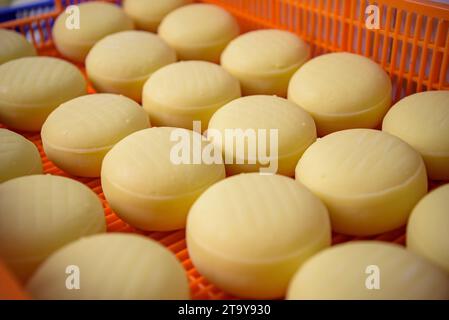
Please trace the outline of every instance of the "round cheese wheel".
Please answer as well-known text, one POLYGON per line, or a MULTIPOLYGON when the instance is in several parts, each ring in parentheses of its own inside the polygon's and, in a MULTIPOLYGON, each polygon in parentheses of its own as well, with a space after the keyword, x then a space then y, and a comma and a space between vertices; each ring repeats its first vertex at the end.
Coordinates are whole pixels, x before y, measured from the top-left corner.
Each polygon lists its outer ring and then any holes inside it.
POLYGON ((5 29, 0 29, 0 64, 16 59, 23 57, 30 56, 36 56, 37 54, 36 50, 32 44, 26 40, 24 36, 14 31, 5 29))
POLYGON ((445 91, 432 91, 417 93, 404 98, 395 104, 388 112, 383 121, 381 129, 402 139, 416 149, 422 156, 426 165, 429 178, 436 180, 449 180, 449 90, 445 91))
POLYGON ((54 43, 59 52, 64 56, 76 62, 84 62, 86 56, 95 43, 107 35, 126 30, 133 30, 133 22, 120 7, 111 3, 95 1, 78 4, 75 11, 74 9, 63 11, 57 18, 54 24, 52 32, 54 43))
POLYGON ((14 129, 29 131, 39 131, 47 117, 54 109, 62 103, 86 93, 86 82, 81 72, 73 65, 61 59, 46 57, 26 57, 24 58, 16 59, 0 65, 0 96, 0 122, 14 129))
POLYGON ((9 180, 0 184, 0 255, 21 280, 25 281, 45 258, 64 245, 81 237, 105 231, 106 227, 103 208, 100 200, 93 191, 81 183, 68 178, 49 175, 30 175, 9 180))
POLYGON ((10 179, 26 175, 39 174, 43 172, 42 164, 39 152, 36 146, 32 142, 20 135, 6 129, 0 128, 0 183, 10 179))
POLYGON ((438 188, 427 195, 416 205, 411 214, 407 227, 407 247, 416 253, 421 255, 449 272, 449 183, 438 188))
MULTIPOLYGON (((186 129, 162 127, 143 130, 133 133, 116 144, 106 156, 102 164, 101 181, 105 196, 112 208, 123 220, 140 229, 161 231, 179 229, 185 226, 186 216, 191 205, 201 193, 211 185, 225 177, 225 169, 223 163, 215 163, 207 164, 201 161, 197 163, 191 162, 177 162, 178 147, 185 143, 194 145, 199 143, 199 153, 206 148, 207 144, 200 134, 186 129), (177 141, 177 136, 182 136, 183 140, 177 141)), ((192 145, 192 150, 186 150, 192 154, 198 150, 192 145)))
POLYGON ((356 241, 334 246, 319 253, 311 258, 303 264, 293 278, 289 286, 287 298, 291 300, 318 299, 331 299, 370 300, 379 299, 383 300, 398 299, 403 300, 442 299, 449 300, 449 275, 425 260, 411 252, 395 244, 378 241, 356 241))
POLYGON ((122 94, 139 102, 141 101, 142 89, 144 84, 152 73, 161 67, 176 61, 176 53, 161 39, 157 36, 151 33, 142 31, 124 31, 107 36, 95 44, 89 53, 86 59, 86 68, 87 74, 93 85, 98 92, 106 92, 122 94))
POLYGON ((255 95, 235 99, 218 110, 209 121, 208 135, 212 140, 216 131, 219 144, 222 148, 228 175, 244 172, 251 172, 263 170, 290 176, 294 176, 296 164, 306 148, 316 140, 316 128, 312 117, 300 107, 286 99, 274 96, 260 95, 255 95), (229 139, 229 133, 233 134, 229 139), (240 144, 242 148, 238 148, 240 144))
POLYGON ((155 241, 136 234, 110 233, 86 237, 65 246, 50 256, 36 272, 27 285, 27 289, 34 299, 60 299, 64 300, 103 299, 111 300, 136 299, 162 300, 189 299, 189 287, 185 272, 181 264, 171 252, 155 241))
POLYGON ((232 15, 225 10, 217 6, 209 4, 191 4, 177 9, 168 14, 163 20, 158 29, 158 34, 172 47, 176 49, 178 56, 180 60, 205 60, 218 63, 222 52, 229 42, 239 34, 239 27, 237 22, 232 15))
POLYGON ((359 128, 374 128, 380 124, 391 103, 391 80, 381 67, 366 57, 344 52, 327 54, 314 58, 302 66, 292 77, 288 89, 288 98, 302 107, 312 115, 316 123, 319 137, 330 133, 344 129, 359 128))
POLYGON ((323 200, 330 212, 333 230, 341 233, 358 236, 373 235, 392 230, 405 224, 411 211, 415 205, 427 192, 427 178, 424 163, 419 153, 398 138, 378 130, 366 129, 350 129, 336 132, 318 140, 305 151, 296 168, 296 178, 323 200))
POLYGON ((77 176, 92 177, 100 176, 102 160, 108 151, 120 140, 132 133, 149 127, 150 123, 146 112, 134 101, 123 96, 112 94, 91 94, 76 98, 64 103, 50 114, 43 126, 41 132, 43 147, 48 158, 64 171, 77 176))
POLYGON ((153 73, 144 86, 143 93, 143 107, 149 114, 153 124, 156 126, 164 126, 179 127, 189 129, 193 129, 193 121, 201 121, 202 129, 207 129, 208 122, 213 113, 228 102, 241 96, 239 82, 218 65, 209 62, 199 61, 183 61, 165 66, 153 73))
POLYGON ((290 279, 300 264, 320 250, 329 246, 331 241, 331 233, 328 212, 323 203, 303 186, 292 179, 278 175, 261 175, 257 172, 233 176, 217 183, 205 191, 194 204, 189 212, 186 233, 188 251, 194 265, 201 274, 220 288, 236 296, 247 298, 278 298, 284 296, 290 279))
POLYGON ((310 53, 309 46, 297 36, 291 32, 273 29, 252 31, 241 35, 229 43, 223 52, 221 58, 221 63, 223 67, 240 81, 242 88, 243 95, 265 94, 286 97, 288 84, 290 79, 295 72, 309 57, 310 53))
POLYGON ((161 1, 149 0, 123 0, 123 8, 127 15, 131 17, 138 29, 146 30, 147 31, 156 32, 159 25, 163 18, 171 11, 183 5, 191 2, 191 0, 165 0, 161 1))

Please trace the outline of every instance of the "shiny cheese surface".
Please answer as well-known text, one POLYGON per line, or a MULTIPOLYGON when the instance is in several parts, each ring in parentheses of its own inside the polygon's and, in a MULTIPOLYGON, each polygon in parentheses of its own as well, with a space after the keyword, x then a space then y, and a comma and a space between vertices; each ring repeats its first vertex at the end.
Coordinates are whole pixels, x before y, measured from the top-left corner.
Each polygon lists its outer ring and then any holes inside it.
POLYGON ((17 32, 5 29, 0 29, 0 64, 19 58, 29 56, 36 56, 37 52, 33 45, 29 42, 27 40, 24 36, 17 32))

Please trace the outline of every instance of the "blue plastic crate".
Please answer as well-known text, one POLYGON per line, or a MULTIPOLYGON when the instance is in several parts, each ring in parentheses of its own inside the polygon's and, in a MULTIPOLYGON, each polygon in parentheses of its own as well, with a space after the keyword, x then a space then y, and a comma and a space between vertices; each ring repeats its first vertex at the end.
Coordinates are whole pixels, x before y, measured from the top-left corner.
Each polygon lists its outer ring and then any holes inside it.
POLYGON ((54 0, 38 0, 30 3, 24 3, 11 6, 0 7, 0 22, 3 22, 22 18, 36 15, 52 11, 54 8, 54 0))

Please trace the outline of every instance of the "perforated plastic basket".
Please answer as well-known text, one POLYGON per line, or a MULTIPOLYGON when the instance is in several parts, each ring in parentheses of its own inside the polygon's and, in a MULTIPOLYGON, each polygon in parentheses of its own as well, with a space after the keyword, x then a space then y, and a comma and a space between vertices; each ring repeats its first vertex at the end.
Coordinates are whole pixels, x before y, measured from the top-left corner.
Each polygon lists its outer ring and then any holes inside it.
MULTIPOLYGON (((409 0, 380 0, 376 1, 354 0, 207 0, 203 1, 221 6, 237 17, 243 31, 260 28, 275 28, 293 31, 310 44, 313 56, 328 52, 347 51, 364 55, 379 63, 391 76, 394 87, 393 96, 394 102, 406 95, 420 91, 449 89, 449 4, 435 3, 427 1, 409 0), (380 29, 368 29, 365 23, 367 15, 364 9, 371 4, 376 4, 380 10, 380 29)), ((197 272, 190 261, 186 247, 184 231, 166 232, 142 232, 126 224, 113 213, 103 195, 99 179, 92 179, 71 177, 84 183, 97 193, 103 202, 108 227, 108 231, 140 233, 157 240, 174 252, 185 268, 189 279, 192 299, 223 299, 232 297, 218 289, 197 272)), ((52 43, 51 28, 54 20, 67 5, 81 2, 77 0, 55 0, 55 7, 53 11, 45 14, 0 23, 1 28, 14 29, 28 36, 41 55, 59 56, 52 43)), ((27 298, 26 294, 0 261, 0 298, 27 298)), ((68 176, 49 161, 43 152, 40 134, 22 134, 35 143, 39 148, 46 173, 68 176)), ((368 238, 405 244, 404 227, 385 234, 368 238)), ((361 238, 334 234, 333 239, 334 244, 361 238)), ((94 92, 93 88, 89 86, 89 92, 94 92)), ((84 71, 85 67, 78 65, 84 71)), ((436 185, 431 182, 431 188, 436 185)))

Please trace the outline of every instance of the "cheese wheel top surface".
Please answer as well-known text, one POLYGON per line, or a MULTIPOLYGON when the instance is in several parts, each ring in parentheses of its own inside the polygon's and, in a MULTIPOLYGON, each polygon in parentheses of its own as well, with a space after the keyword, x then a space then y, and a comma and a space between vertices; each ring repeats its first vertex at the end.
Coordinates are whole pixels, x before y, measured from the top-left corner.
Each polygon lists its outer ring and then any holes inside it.
MULTIPOLYGON (((178 196, 193 192, 207 185, 224 175, 224 164, 175 164, 169 157, 175 145, 180 143, 172 138, 172 132, 176 131, 182 133, 192 141, 195 134, 201 140, 201 135, 190 130, 164 127, 141 130, 130 135, 119 142, 111 149, 103 160, 102 169, 102 177, 119 188, 135 193, 144 197, 169 197, 178 196)), ((203 138, 202 143, 199 148, 204 148, 206 142, 203 138)))
POLYGON ((27 56, 33 56, 37 55, 36 50, 32 44, 26 40, 24 36, 14 31, 4 29, 0 29, 0 64, 4 63, 11 60, 27 56))
POLYGON ((402 99, 393 106, 384 118, 382 128, 385 131, 397 136, 408 143, 419 151, 426 154, 435 155, 449 156, 449 91, 427 91, 408 96, 402 99))
POLYGON ((41 135, 47 143, 56 147, 61 147, 69 149, 89 149, 106 147, 110 147, 128 135, 138 130, 147 128, 150 125, 148 117, 144 110, 134 101, 124 96, 113 94, 90 94, 73 99, 61 105, 50 114, 43 126, 41 135))
POLYGON ((359 55, 344 52, 327 54, 314 58, 303 65, 293 76, 290 81, 288 91, 288 97, 310 112, 327 115, 350 115, 365 111, 384 103, 391 96, 391 83, 390 79, 380 66, 369 59, 359 55))
POLYGON ((192 0, 165 0, 161 1, 147 0, 125 0, 123 3, 123 7, 126 13, 134 19, 138 21, 142 21, 143 25, 152 23, 156 27, 159 22, 170 12, 180 6, 190 2, 192 0))
POLYGON ((83 238, 67 245, 57 251, 46 260, 37 271, 28 284, 27 288, 33 298, 40 299, 189 299, 189 288, 187 278, 181 264, 171 252, 155 241, 136 234, 107 233, 83 238), (79 268, 80 274, 80 285, 79 290, 66 290, 66 279, 68 275, 64 272, 68 266, 75 266, 79 268))
POLYGON ((15 177, 32 174, 42 173, 42 165, 40 155, 38 149, 33 143, 22 136, 6 129, 0 128, 0 183, 15 177))
POLYGON ((124 31, 107 36, 95 44, 89 53, 86 59, 86 66, 88 73, 92 72, 103 77, 109 77, 112 79, 129 79, 144 78, 148 76, 153 72, 163 66, 176 61, 176 53, 160 38, 156 35, 149 32, 139 31, 124 31))
POLYGON ((214 104, 223 103, 240 96, 240 87, 239 82, 222 68, 213 63, 202 61, 181 61, 161 68, 152 74, 144 86, 143 92, 156 102, 163 105, 178 109, 193 108, 204 108, 214 104))
POLYGON ((233 38, 238 35, 239 31, 238 25, 233 16, 223 9, 217 6, 208 4, 191 4, 179 8, 173 11, 166 16, 159 27, 158 33, 170 43, 181 44, 184 46, 203 46, 222 43, 226 43, 233 38))
POLYGON ((86 93, 86 82, 81 72, 73 65, 61 59, 46 57, 26 57, 24 58, 16 59, 0 65, 0 101, 17 107, 26 106, 42 106, 57 105, 70 99, 86 93))
MULTIPOLYGON (((209 129, 217 129, 224 133, 226 129, 263 129, 267 130, 274 129, 278 129, 278 152, 279 156, 294 152, 313 142, 316 138, 316 128, 312 117, 305 111, 297 105, 283 98, 265 95, 254 95, 236 99, 230 102, 215 112, 209 123, 209 129)), ((269 137, 269 132, 267 131, 265 136, 269 137)))
POLYGON ((278 175, 261 175, 257 173, 250 173, 237 175, 223 180, 213 185, 200 196, 191 208, 188 216, 187 225, 188 236, 207 250, 211 250, 215 254, 234 260, 253 262, 270 262, 300 253, 308 247, 325 238, 328 232, 330 242, 330 230, 328 212, 323 203, 302 185, 290 178, 278 175))
POLYGON ((79 17, 80 21, 79 28, 66 28, 66 21, 70 18, 70 14, 65 11, 58 16, 53 27, 53 33, 56 40, 66 42, 75 43, 79 45, 92 45, 97 41, 110 34, 125 30, 133 29, 133 25, 132 21, 121 8, 111 3, 96 1, 82 3, 77 6, 79 10, 79 17))
POLYGON ((333 133, 319 139, 307 149, 298 163, 296 170, 296 177, 310 187, 324 193, 353 198, 361 196, 377 195, 392 189, 399 187, 417 175, 424 164, 420 155, 406 143, 396 137, 378 130, 366 129, 351 129, 333 133))
POLYGON ((264 74, 283 72, 292 67, 300 65, 309 57, 309 46, 297 36, 291 32, 272 29, 260 30, 253 31, 243 34, 231 41, 222 54, 221 58, 221 62, 224 67, 229 70, 234 70, 239 73, 264 74))
POLYGON ((356 241, 334 246, 317 254, 304 263, 293 278, 290 284, 287 299, 449 299, 449 276, 441 270, 415 254, 395 244, 377 241, 356 241), (370 275, 377 275, 371 270, 378 270, 379 282, 379 289, 368 289, 366 285, 370 275), (366 269, 372 265, 375 269, 366 269))

